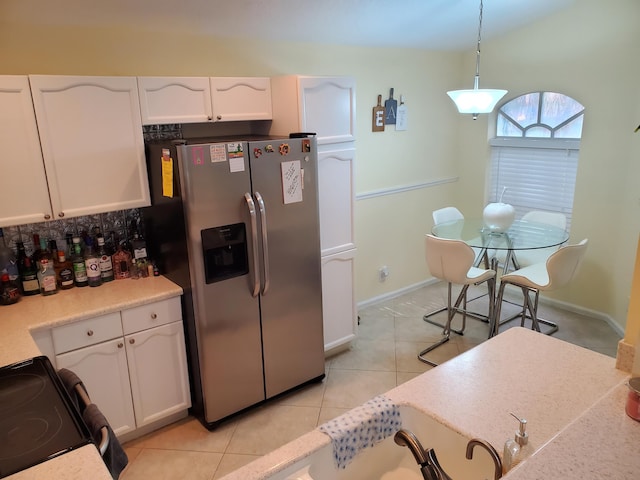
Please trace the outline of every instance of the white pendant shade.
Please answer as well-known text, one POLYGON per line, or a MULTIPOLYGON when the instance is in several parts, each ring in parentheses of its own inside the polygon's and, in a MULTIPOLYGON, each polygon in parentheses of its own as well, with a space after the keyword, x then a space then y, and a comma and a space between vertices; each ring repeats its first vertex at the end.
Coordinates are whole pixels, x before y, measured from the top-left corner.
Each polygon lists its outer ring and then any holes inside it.
POLYGON ((468 89, 466 90, 460 90, 448 91, 447 93, 456 105, 458 109, 459 113, 468 114, 473 114, 488 113, 492 112, 499 100, 506 95, 507 90, 491 89, 468 89))
POLYGON ((473 89, 448 91, 447 93, 453 101, 458 109, 459 113, 466 114, 472 114, 474 120, 478 118, 478 114, 488 113, 492 112, 499 100, 506 95, 507 90, 493 89, 479 89, 480 52, 481 36, 483 10, 483 2, 480 0, 478 32, 476 55, 476 69, 473 89))

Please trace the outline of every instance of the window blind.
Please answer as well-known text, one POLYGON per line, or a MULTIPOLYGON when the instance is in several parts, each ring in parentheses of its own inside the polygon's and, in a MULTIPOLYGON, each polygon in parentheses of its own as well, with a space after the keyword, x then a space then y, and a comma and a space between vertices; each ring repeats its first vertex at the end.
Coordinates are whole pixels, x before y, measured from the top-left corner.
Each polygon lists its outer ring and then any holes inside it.
POLYGON ((514 206, 517 219, 525 213, 532 210, 564 213, 567 219, 567 230, 570 231, 571 219, 579 153, 578 149, 560 148, 545 148, 500 146, 492 146, 490 181, 489 202, 498 202, 504 187, 508 187, 502 200, 514 206))

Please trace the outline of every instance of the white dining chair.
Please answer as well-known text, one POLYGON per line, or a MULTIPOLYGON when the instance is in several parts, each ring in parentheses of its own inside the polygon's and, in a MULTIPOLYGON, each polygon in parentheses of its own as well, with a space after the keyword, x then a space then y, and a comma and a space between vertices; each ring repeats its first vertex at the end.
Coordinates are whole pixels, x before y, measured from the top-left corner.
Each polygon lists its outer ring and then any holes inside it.
MULTIPOLYGON (((460 210, 453 206, 449 206, 432 211, 432 217, 435 225, 450 222, 454 222, 460 220, 464 220, 464 216, 460 210)), ((487 253, 485 250, 483 258, 485 268, 489 268, 489 258, 487 253)), ((482 249, 472 247, 477 259, 482 253, 482 249)), ((460 233, 462 233, 462 225, 460 225, 460 233)))
POLYGON ((505 289, 507 285, 514 285, 521 289, 524 297, 521 316, 521 326, 524 326, 526 318, 530 318, 532 322, 532 329, 540 332, 540 323, 551 327, 545 334, 552 334, 558 330, 558 326, 555 322, 538 318, 537 312, 540 292, 555 290, 565 286, 574 278, 584 257, 588 243, 588 239, 584 239, 579 244, 563 246, 549 256, 546 262, 537 263, 504 275, 500 279, 500 286, 495 308, 495 316, 492 322, 492 336, 499 334, 499 327, 514 318, 500 321, 501 308, 505 289), (529 296, 534 293, 534 300, 529 296))
POLYGON ((432 213, 432 217, 435 225, 442 224, 442 223, 451 222, 464 219, 464 215, 455 207, 450 206, 448 207, 444 207, 440 209, 434 210, 432 213))
MULTIPOLYGON (((512 256, 512 263, 514 268, 517 269, 527 266, 539 263, 544 263, 552 253, 558 250, 559 246, 535 249, 522 249, 518 250, 517 255, 512 256)), ((535 210, 525 213, 521 218, 520 222, 530 222, 552 226, 565 230, 567 222, 566 216, 561 213, 535 210)), ((506 260, 506 251, 502 250, 497 250, 495 256, 496 260, 506 270, 512 267, 504 264, 506 260)))
POLYGON ((439 311, 447 310, 447 319, 445 324, 441 325, 425 319, 430 323, 443 327, 443 337, 436 343, 421 351, 418 355, 419 360, 433 366, 438 365, 424 356, 450 340, 451 331, 463 335, 466 324, 466 316, 470 314, 467 310, 467 291, 470 285, 477 285, 486 281, 489 286, 489 311, 485 318, 491 319, 493 315, 493 302, 495 294, 495 282, 496 274, 495 270, 485 269, 474 267, 475 255, 471 247, 461 240, 446 239, 427 234, 425 238, 425 250, 427 266, 432 276, 440 280, 446 281, 448 291, 447 306, 439 311), (450 326, 456 313, 462 314, 462 328, 454 331, 450 326), (453 285, 461 285, 462 289, 454 303, 452 303, 452 293, 453 285))

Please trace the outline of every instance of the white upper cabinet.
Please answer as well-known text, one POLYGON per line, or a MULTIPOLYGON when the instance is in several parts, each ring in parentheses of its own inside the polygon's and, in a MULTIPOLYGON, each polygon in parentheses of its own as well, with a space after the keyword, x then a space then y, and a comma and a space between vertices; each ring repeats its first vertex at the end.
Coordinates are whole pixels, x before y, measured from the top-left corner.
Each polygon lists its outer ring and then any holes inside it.
POLYGON ((355 141, 355 79, 351 77, 324 77, 286 76, 272 78, 273 121, 271 131, 275 134, 287 134, 295 130, 305 132, 316 133, 318 145, 355 141))
POLYGON ((56 218, 71 217, 148 206, 150 202, 136 77, 95 77, 34 75, 29 78, 53 211, 56 218))
POLYGON ((142 121, 144 125, 179 123, 195 123, 212 121, 213 116, 210 85, 208 77, 138 77, 138 88, 142 121))
POLYGON ((210 79, 214 119, 218 121, 268 120, 272 118, 271 84, 269 78, 257 77, 214 77, 210 79))
POLYGON ((179 123, 222 122, 253 120, 268 120, 272 118, 271 92, 270 78, 260 77, 138 77, 138 86, 142 121, 144 125, 179 123))
POLYGON ((0 160, 0 227, 42 222, 52 218, 52 211, 38 135, 28 78, 27 76, 0 76, 0 141, 3 146, 3 154, 0 160))

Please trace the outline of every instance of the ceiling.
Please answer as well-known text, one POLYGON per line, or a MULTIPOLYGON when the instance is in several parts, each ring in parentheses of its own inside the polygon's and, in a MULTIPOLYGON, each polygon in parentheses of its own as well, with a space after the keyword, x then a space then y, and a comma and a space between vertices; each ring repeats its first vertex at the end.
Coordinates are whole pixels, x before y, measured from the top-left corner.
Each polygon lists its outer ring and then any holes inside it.
MULTIPOLYGON (((421 48, 436 50, 465 50, 474 48, 477 38, 479 0, 107 0, 98 2, 83 0, 0 0, 0 24, 7 23, 45 25, 118 26, 158 31, 163 29, 224 37, 260 39, 279 41, 295 41, 327 44, 421 48)), ((577 0, 484 0, 482 39, 487 39, 526 25, 569 6, 577 0)))

